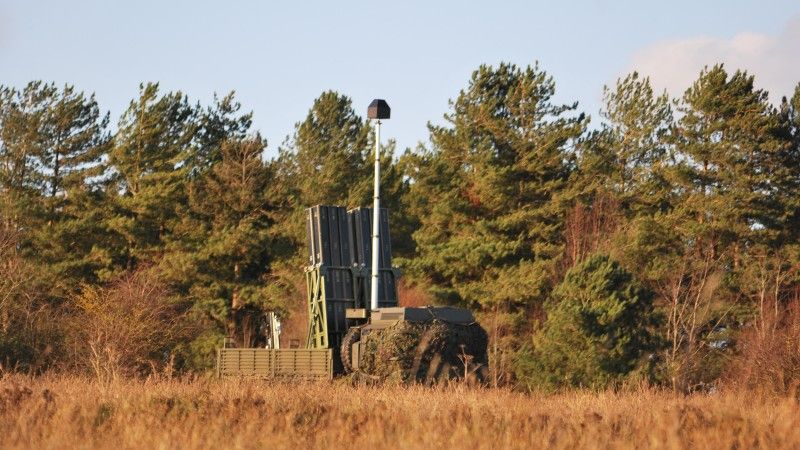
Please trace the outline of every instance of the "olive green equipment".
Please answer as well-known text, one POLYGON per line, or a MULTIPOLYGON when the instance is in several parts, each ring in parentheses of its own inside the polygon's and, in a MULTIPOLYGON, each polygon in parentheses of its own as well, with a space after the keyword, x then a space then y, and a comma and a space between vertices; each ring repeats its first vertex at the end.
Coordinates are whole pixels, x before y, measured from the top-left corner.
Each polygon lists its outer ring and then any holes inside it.
POLYGON ((273 339, 272 349, 219 349, 217 371, 219 376, 296 377, 319 377, 319 370, 326 370, 328 376, 351 373, 371 379, 395 379, 403 381, 433 381, 458 377, 481 377, 486 367, 487 334, 474 320, 470 312, 462 309, 434 307, 420 308, 398 308, 397 279, 400 273, 392 265, 388 212, 380 206, 380 120, 390 119, 390 109, 386 100, 376 99, 370 104, 367 115, 375 124, 375 140, 373 190, 373 208, 357 208, 349 210, 341 206, 318 205, 306 210, 307 248, 307 264, 304 270, 307 290, 308 326, 306 351, 289 353, 280 348, 279 336, 273 339))
POLYGON ((225 348, 219 350, 217 368, 218 376, 325 378, 351 373, 369 379, 434 382, 443 379, 470 377, 482 378, 487 366, 487 336, 468 310, 450 307, 399 307, 397 292, 398 269, 392 267, 391 246, 387 209, 380 210, 380 228, 378 309, 369 309, 372 274, 369 265, 372 258, 371 232, 373 214, 370 208, 347 209, 340 206, 317 205, 306 210, 307 245, 307 265, 304 270, 307 290, 308 329, 305 349, 280 349, 277 341, 272 348, 257 349, 225 348))

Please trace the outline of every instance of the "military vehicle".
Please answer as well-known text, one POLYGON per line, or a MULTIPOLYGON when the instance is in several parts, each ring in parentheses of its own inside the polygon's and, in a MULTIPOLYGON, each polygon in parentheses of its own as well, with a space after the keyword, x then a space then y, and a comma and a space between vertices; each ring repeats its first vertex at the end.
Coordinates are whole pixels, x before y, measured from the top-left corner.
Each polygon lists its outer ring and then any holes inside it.
POLYGON ((373 207, 348 209, 341 206, 317 205, 306 210, 307 247, 308 263, 304 270, 307 290, 308 330, 305 348, 279 348, 278 324, 273 315, 270 327, 272 348, 223 348, 218 350, 217 375, 223 377, 245 376, 265 378, 280 377, 325 378, 351 373, 373 379, 397 379, 403 381, 437 381, 443 379, 483 376, 487 362, 487 335, 467 309, 448 307, 402 307, 398 305, 397 283, 400 271, 392 265, 392 258, 388 210, 380 208, 379 184, 380 174, 379 160, 380 121, 389 117, 389 106, 381 99, 370 104, 368 117, 377 119, 373 207))

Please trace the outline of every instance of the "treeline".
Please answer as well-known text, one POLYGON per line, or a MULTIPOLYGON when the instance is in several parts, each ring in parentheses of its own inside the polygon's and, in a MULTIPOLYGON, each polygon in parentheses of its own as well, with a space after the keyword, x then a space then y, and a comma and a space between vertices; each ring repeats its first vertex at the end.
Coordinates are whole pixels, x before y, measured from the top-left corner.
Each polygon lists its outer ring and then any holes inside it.
MULTIPOLYGON (((787 389, 800 379, 800 320, 795 312, 800 300, 800 88, 775 107, 749 74, 716 66, 704 70, 680 99, 654 91, 648 79, 632 73, 605 90, 602 118, 593 125, 577 104, 554 103, 555 82, 541 67, 481 66, 451 104, 444 126, 430 125, 430 142, 396 155, 393 142, 383 149, 383 195, 392 211, 393 245, 406 278, 401 293, 405 301, 461 305, 474 309, 491 335, 492 382, 533 388, 602 387, 642 381, 688 390, 722 381, 787 389)), ((371 196, 372 132, 345 95, 323 92, 271 161, 263 158, 266 145, 231 93, 207 105, 193 104, 182 92, 161 93, 157 84, 145 84, 113 128, 94 98, 71 87, 34 82, 23 88, 0 87, 0 353, 5 367, 36 371, 54 367, 89 370, 106 377, 158 370, 200 370, 211 365, 213 352, 227 338, 235 345, 259 345, 263 312, 277 309, 302 337, 304 208, 316 204, 367 205, 371 196)))

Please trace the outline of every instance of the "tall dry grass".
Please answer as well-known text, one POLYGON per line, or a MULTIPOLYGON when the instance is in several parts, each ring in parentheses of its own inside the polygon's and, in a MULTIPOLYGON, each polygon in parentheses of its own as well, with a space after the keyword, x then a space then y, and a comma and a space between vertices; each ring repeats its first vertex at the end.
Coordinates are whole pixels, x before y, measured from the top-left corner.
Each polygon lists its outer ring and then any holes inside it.
POLYGON ((648 389, 624 393, 570 393, 548 396, 454 386, 437 388, 411 387, 354 387, 342 382, 313 384, 200 380, 122 381, 103 385, 80 377, 54 376, 35 378, 7 375, 0 380, 0 448, 99 448, 128 449, 151 448, 457 448, 466 449, 543 448, 681 448, 704 449, 737 448, 798 448, 800 444, 800 406, 794 398, 735 393, 711 395, 680 396, 648 389))

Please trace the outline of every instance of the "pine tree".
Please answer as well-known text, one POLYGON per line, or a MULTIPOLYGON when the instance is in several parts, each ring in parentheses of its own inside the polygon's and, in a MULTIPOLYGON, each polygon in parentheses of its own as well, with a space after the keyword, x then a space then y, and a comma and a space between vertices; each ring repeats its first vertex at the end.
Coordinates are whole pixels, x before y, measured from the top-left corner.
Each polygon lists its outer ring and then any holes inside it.
POLYGON ((121 119, 108 156, 107 168, 110 174, 108 190, 116 209, 114 216, 108 222, 109 229, 123 236, 126 243, 123 256, 127 267, 132 267, 139 261, 154 260, 178 219, 178 212, 186 202, 185 184, 188 178, 187 162, 195 149, 193 142, 198 129, 196 108, 190 105, 185 95, 179 92, 165 94, 160 96, 158 84, 149 83, 141 85, 139 98, 131 102, 121 119))
POLYGON ((682 196, 679 212, 692 219, 695 237, 699 240, 696 249, 716 254, 730 250, 735 265, 747 243, 774 238, 774 232, 779 226, 774 219, 781 216, 780 207, 772 201, 777 185, 771 176, 779 164, 778 157, 784 150, 786 142, 780 138, 780 117, 770 105, 765 91, 754 88, 753 77, 739 70, 729 77, 723 66, 718 65, 702 72, 698 80, 686 92, 679 108, 682 115, 675 130, 676 143, 681 159, 676 169, 673 180, 682 196))
POLYGON ((108 114, 102 117, 94 95, 88 96, 66 85, 62 90, 56 90, 51 97, 42 127, 43 143, 43 155, 41 163, 46 184, 46 225, 37 230, 37 258, 49 267, 58 284, 69 290, 73 289, 81 282, 97 281, 97 272, 106 269, 106 262, 95 253, 96 243, 103 240, 102 218, 97 216, 105 199, 104 193, 95 187, 101 170, 100 161, 109 141, 107 132, 108 114))
POLYGON ((642 78, 634 71, 623 79, 618 80, 614 89, 604 87, 605 110, 600 113, 606 120, 601 130, 593 135, 583 146, 587 149, 581 154, 580 171, 581 184, 591 186, 590 191, 601 189, 614 195, 626 213, 651 212, 665 209, 668 205, 669 186, 664 179, 664 171, 670 159, 670 149, 668 145, 668 135, 673 122, 670 101, 666 93, 655 95, 648 77, 642 78))
POLYGON ((439 301, 488 306, 499 303, 523 306, 544 298, 555 262, 560 254, 564 207, 559 200, 574 167, 572 147, 583 132, 588 120, 582 115, 574 114, 578 104, 558 105, 552 103, 555 87, 554 80, 536 66, 521 69, 509 63, 497 67, 483 66, 473 73, 469 85, 451 105, 452 111, 445 117, 450 126, 430 126, 431 149, 420 149, 407 164, 412 182, 408 200, 413 215, 420 219, 420 228, 413 234, 419 255, 408 264, 419 279, 429 280, 439 301))
POLYGON ((777 111, 769 104, 766 92, 755 88, 753 76, 739 71, 730 76, 720 64, 704 71, 677 104, 680 115, 669 135, 669 144, 676 155, 662 170, 668 189, 668 206, 634 218, 620 234, 614 254, 657 293, 657 303, 666 317, 664 332, 669 344, 664 354, 664 372, 676 389, 714 378, 718 356, 705 341, 716 326, 737 327, 741 321, 747 320, 741 304, 744 283, 750 283, 741 267, 749 252, 762 245, 778 245, 785 226, 786 201, 778 186, 787 186, 784 164, 788 140, 782 136, 786 130, 777 111))
MULTIPOLYGON (((350 98, 328 90, 315 100, 305 120, 296 124, 294 133, 280 149, 280 155, 275 163, 277 174, 273 193, 276 204, 282 204, 283 216, 278 221, 278 233, 287 237, 291 243, 289 253, 298 254, 297 249, 305 244, 304 209, 318 204, 339 205, 350 207, 370 206, 372 197, 374 146, 372 128, 354 110, 350 98)), ((390 141, 381 148, 382 184, 382 205, 390 209, 393 219, 399 218, 401 197, 406 186, 394 160, 394 143, 390 141)), ((403 232, 394 236, 401 242, 403 232)))
POLYGON ((564 387, 584 387, 600 389, 617 384, 637 372, 644 376, 650 364, 646 361, 648 354, 656 349, 656 341, 653 331, 656 322, 652 307, 653 294, 642 286, 615 261, 606 256, 594 255, 571 269, 545 306, 547 317, 546 325, 533 337, 533 352, 529 357, 521 359, 517 375, 529 387, 559 388, 564 387))
MULTIPOLYGON (((43 129, 48 107, 48 100, 53 94, 54 88, 39 81, 29 83, 22 91, 4 86, 0 87, 0 208, 4 225, 15 230, 31 229, 42 217, 44 210, 42 199, 43 194, 47 189, 42 162, 45 158, 43 129)), ((23 247, 26 239, 23 235, 20 242, 23 247)))
MULTIPOLYGON (((81 188, 89 178, 99 175, 99 164, 108 137, 105 131, 108 124, 108 115, 102 116, 93 94, 88 97, 82 92, 77 92, 73 86, 66 85, 62 90, 53 90, 42 125, 43 155, 41 164, 47 175, 47 196, 52 199, 59 196, 64 196, 69 189, 81 188)), ((59 205, 51 205, 52 209, 57 209, 59 205)))
POLYGON ((327 91, 315 100, 305 120, 297 124, 293 135, 280 150, 281 171, 283 177, 293 179, 293 194, 297 203, 306 206, 318 204, 340 204, 359 207, 368 196, 359 185, 370 166, 367 158, 370 152, 370 129, 353 109, 351 99, 332 91, 327 91))
POLYGON ((773 181, 776 185, 772 193, 778 200, 783 210, 783 214, 779 221, 782 226, 781 240, 785 243, 800 243, 800 83, 796 86, 793 96, 789 99, 783 97, 780 112, 784 134, 782 136, 788 143, 777 157, 775 162, 771 168, 773 181))
POLYGON ((54 287, 74 287, 80 280, 91 280, 98 266, 90 256, 95 240, 102 240, 96 222, 90 219, 91 204, 97 195, 89 186, 90 179, 99 175, 99 161, 108 139, 106 131, 108 116, 102 116, 94 96, 87 96, 68 85, 60 89, 53 84, 32 82, 22 91, 4 88, 2 139, 8 170, 8 188, 12 198, 5 202, 6 211, 14 211, 13 201, 24 207, 15 214, 24 215, 25 237, 23 246, 28 254, 46 267, 52 278, 47 283, 54 287), (20 175, 15 181, 14 173, 20 175))
POLYGON ((197 134, 195 138, 197 148, 190 156, 187 162, 193 174, 206 170, 222 159, 221 148, 222 144, 227 141, 245 139, 252 125, 253 112, 241 113, 241 104, 235 99, 235 92, 232 91, 220 99, 215 93, 212 106, 207 107, 199 114, 197 134))
POLYGON ((272 209, 268 194, 272 177, 271 168, 261 159, 266 143, 258 136, 225 141, 220 148, 220 160, 204 175, 192 181, 189 191, 189 210, 192 216, 183 227, 187 229, 191 224, 193 238, 182 241, 183 250, 169 254, 162 265, 170 278, 195 300, 195 310, 202 313, 213 325, 203 340, 196 343, 198 353, 207 353, 220 343, 213 336, 226 335, 238 346, 255 346, 259 343, 258 324, 265 311, 285 309, 285 305, 270 303, 264 278, 271 262, 270 230, 272 209))

